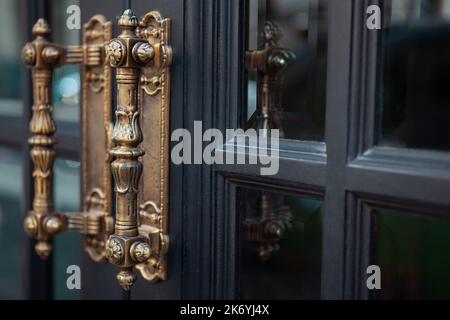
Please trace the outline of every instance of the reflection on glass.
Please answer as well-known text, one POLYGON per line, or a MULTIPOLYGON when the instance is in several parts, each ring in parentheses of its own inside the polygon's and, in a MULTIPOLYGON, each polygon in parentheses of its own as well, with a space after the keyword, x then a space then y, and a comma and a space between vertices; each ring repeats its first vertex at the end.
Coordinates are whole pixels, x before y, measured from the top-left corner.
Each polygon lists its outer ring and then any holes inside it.
MULTIPOLYGON (((263 33, 264 27, 267 21, 275 22, 281 29, 283 34, 279 45, 293 52, 296 57, 283 72, 282 77, 283 81, 278 93, 281 101, 281 124, 285 138, 296 139, 323 141, 324 133, 326 96, 327 44, 327 0, 285 0, 281 1, 257 0, 249 0, 248 34, 248 50, 260 49, 264 47, 263 33)), ((260 80, 253 71, 248 73, 248 93, 247 110, 248 126, 255 127, 257 119, 256 105, 257 97, 260 93, 257 84, 260 80)))
POLYGON ((388 2, 385 12, 387 20, 387 27, 383 28, 384 38, 384 62, 382 112, 382 124, 379 136, 380 145, 410 148, 445 150, 450 150, 450 89, 450 33, 450 0, 431 0, 425 1, 405 0, 388 2))
POLYGON ((241 233, 241 298, 246 299, 320 299, 321 272, 321 201, 311 200, 279 194, 244 189, 240 190, 239 204, 242 222, 241 233))
MULTIPOLYGON (((55 246, 54 259, 54 297, 57 299, 80 299, 80 290, 69 290, 66 285, 67 277, 69 276, 66 272, 68 266, 73 265, 81 266, 81 252, 82 236, 78 233, 67 232, 57 236, 54 242, 55 246)), ((57 212, 80 212, 80 163, 76 161, 57 159, 55 165, 55 177, 54 181, 55 199, 55 208, 57 212)))
MULTIPOLYGON (((79 122, 80 108, 80 93, 81 89, 80 82, 80 66, 76 65, 68 65, 55 69, 52 88, 53 92, 54 116, 56 121, 79 122)), ((53 0, 51 3, 52 21, 51 19, 52 29, 52 39, 54 42, 66 45, 76 45, 80 44, 81 30, 74 29, 72 30, 66 27, 67 19, 66 9, 71 5, 79 5, 79 1, 75 0, 53 0)))
POLYGON ((20 1, 12 0, 2 0, 0 3, 0 21, 2 21, 2 25, 0 29, 0 38, 5 45, 0 46, 0 116, 5 116, 20 117, 22 113, 21 88, 21 69, 22 65, 20 53, 24 40, 22 34, 20 33, 22 21, 17 17, 20 17, 20 1))
POLYGON ((381 271, 381 290, 374 290, 373 298, 380 299, 450 299, 450 222, 420 217, 404 213, 385 211, 380 211, 376 216, 375 264, 379 266, 381 271))
POLYGON ((54 79, 52 87, 53 101, 54 107, 53 112, 54 118, 58 121, 79 122, 80 103, 79 99, 80 97, 80 75, 78 66, 64 66, 54 70, 54 79))
POLYGON ((21 153, 8 149, 0 148, 0 251, 3 257, 0 261, 0 299, 19 299, 23 298, 22 270, 23 262, 23 255, 24 237, 22 225, 23 211, 24 208, 21 207, 22 181, 21 153))

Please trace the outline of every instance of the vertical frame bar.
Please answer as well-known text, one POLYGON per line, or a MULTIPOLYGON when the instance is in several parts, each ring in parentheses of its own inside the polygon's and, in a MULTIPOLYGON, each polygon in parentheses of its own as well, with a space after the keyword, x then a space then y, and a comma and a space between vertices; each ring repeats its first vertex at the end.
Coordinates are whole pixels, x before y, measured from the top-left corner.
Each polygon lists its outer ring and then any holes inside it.
POLYGON ((322 285, 321 290, 323 299, 341 299, 346 297, 344 288, 345 278, 345 230, 346 194, 344 186, 345 178, 345 168, 347 159, 348 131, 348 108, 351 97, 349 90, 351 78, 351 54, 352 8, 355 1, 349 0, 329 1, 329 26, 327 96, 326 136, 325 140, 327 145, 327 178, 324 209, 323 226, 322 271, 322 285))
MULTIPOLYGON (((183 121, 184 127, 192 132, 195 119, 203 121, 203 130, 214 128, 221 130, 227 128, 238 128, 244 112, 244 81, 245 77, 244 54, 246 37, 245 28, 246 6, 245 1, 198 1, 191 0, 185 1, 186 11, 185 16, 184 51, 185 67, 183 121)), ((237 286, 236 279, 236 229, 238 218, 235 212, 235 187, 216 171, 214 166, 184 166, 183 191, 184 237, 185 247, 184 251, 182 297, 189 299, 229 299, 236 298, 237 286)), ((173 103, 172 112, 177 107, 173 103)))
MULTIPOLYGON (((374 146, 379 138, 377 131, 381 120, 380 110, 379 106, 381 101, 380 88, 382 79, 383 61, 382 53, 383 49, 383 42, 381 30, 369 30, 366 26, 366 10, 371 5, 379 5, 383 12, 388 11, 383 0, 365 0, 353 3, 352 34, 352 63, 351 67, 352 79, 352 94, 349 118, 349 155, 348 160, 352 160, 374 146)), ((384 22, 384 16, 382 13, 382 22, 384 22)))

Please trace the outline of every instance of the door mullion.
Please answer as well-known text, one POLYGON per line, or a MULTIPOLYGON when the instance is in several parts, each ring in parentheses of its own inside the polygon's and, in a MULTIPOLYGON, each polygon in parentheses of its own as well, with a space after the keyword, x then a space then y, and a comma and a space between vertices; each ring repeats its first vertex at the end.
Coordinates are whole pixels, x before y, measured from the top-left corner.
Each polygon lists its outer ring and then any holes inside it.
POLYGON ((344 171, 347 159, 348 141, 348 108, 350 101, 349 89, 351 82, 351 63, 352 7, 354 2, 350 0, 332 1, 329 4, 329 28, 328 61, 326 135, 327 151, 327 166, 323 227, 322 264, 322 299, 341 299, 349 296, 344 292, 345 274, 345 235, 346 209, 345 175, 344 171))

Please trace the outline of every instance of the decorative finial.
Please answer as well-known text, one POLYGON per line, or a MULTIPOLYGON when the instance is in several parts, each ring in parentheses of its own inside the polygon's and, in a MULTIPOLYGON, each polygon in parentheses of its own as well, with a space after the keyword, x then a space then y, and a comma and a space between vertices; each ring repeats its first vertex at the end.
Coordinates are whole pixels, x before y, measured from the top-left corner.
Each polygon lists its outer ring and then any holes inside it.
POLYGON ((135 28, 137 27, 139 23, 137 18, 134 12, 130 9, 126 9, 123 13, 118 22, 119 26, 123 28, 135 28))
POLYGON ((44 241, 39 241, 35 246, 35 250, 38 255, 44 260, 48 258, 48 257, 52 251, 53 246, 49 243, 44 241))
POLYGON ((32 33, 37 36, 44 36, 48 35, 51 31, 51 29, 48 24, 46 20, 42 18, 39 18, 33 27, 32 29, 32 33))
POLYGON ((136 281, 137 277, 136 276, 131 270, 127 268, 123 268, 117 275, 116 277, 120 285, 125 291, 129 291, 130 289, 136 281))
POLYGON ((265 23, 263 36, 264 38, 264 42, 266 47, 278 47, 279 45, 279 40, 280 40, 282 36, 282 32, 280 27, 276 23, 271 21, 268 21, 265 23))

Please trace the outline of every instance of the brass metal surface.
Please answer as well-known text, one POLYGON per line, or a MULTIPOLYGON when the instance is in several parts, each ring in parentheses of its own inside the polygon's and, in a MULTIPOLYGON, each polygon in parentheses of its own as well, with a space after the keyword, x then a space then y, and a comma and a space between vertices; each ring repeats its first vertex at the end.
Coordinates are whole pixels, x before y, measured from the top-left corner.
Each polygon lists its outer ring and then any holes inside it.
POLYGON ((109 152, 112 145, 112 80, 111 69, 106 59, 105 46, 112 38, 112 23, 108 21, 102 15, 95 15, 84 25, 83 44, 85 55, 83 66, 82 129, 83 149, 82 156, 82 187, 84 200, 82 217, 86 217, 83 233, 86 233, 84 246, 85 250, 94 261, 106 261, 106 255, 105 244, 113 229, 112 202, 112 177, 110 167, 111 158, 109 152), (89 221, 97 221, 100 226, 98 233, 88 232, 92 226, 89 221))
POLYGON ((56 130, 56 126, 52 114, 51 90, 53 69, 61 64, 63 59, 63 51, 60 46, 51 44, 46 38, 51 31, 45 19, 39 19, 34 26, 32 31, 36 39, 24 46, 22 53, 22 57, 25 64, 32 68, 33 88, 33 113, 29 128, 32 135, 28 141, 32 148, 30 153, 34 166, 33 174, 35 191, 32 210, 25 219, 24 225, 26 233, 36 238, 38 242, 35 248, 37 254, 45 259, 52 252, 51 237, 64 229, 64 223, 60 216, 55 214, 53 206, 53 192, 52 188, 53 166, 56 155, 53 147, 57 142, 53 136, 56 130), (48 224, 50 218, 52 222, 48 224))
POLYGON ((154 64, 144 67, 141 75, 139 96, 142 107, 141 120, 144 139, 140 146, 146 153, 142 160, 144 168, 139 194, 140 204, 140 233, 150 237, 153 255, 147 262, 136 265, 145 279, 150 281, 165 280, 167 276, 167 261, 166 256, 169 245, 168 227, 169 209, 168 205, 169 193, 169 169, 170 161, 169 157, 170 127, 170 67, 172 63, 172 51, 170 46, 171 24, 170 19, 164 18, 157 12, 149 12, 143 17, 137 30, 138 36, 161 50, 156 50, 156 56, 154 64))
MULTIPOLYGON (((146 279, 148 273, 158 273, 156 261, 161 261, 163 257, 160 238, 163 236, 160 227, 159 219, 155 220, 156 225, 146 221, 140 213, 138 202, 140 179, 143 170, 144 149, 139 146, 143 140, 141 116, 144 108, 139 91, 143 67, 149 67, 151 75, 166 74, 162 70, 170 65, 171 57, 171 51, 168 43, 161 40, 166 40, 168 36, 162 30, 156 39, 153 33, 163 20, 158 13, 154 12, 147 14, 140 23, 132 11, 128 8, 119 19, 119 25, 122 30, 121 34, 107 45, 107 53, 109 61, 112 67, 116 68, 117 96, 116 120, 113 131, 113 141, 115 145, 110 152, 114 159, 111 165, 115 186, 116 209, 115 232, 109 238, 107 245, 107 255, 110 262, 119 266, 121 270, 117 276, 117 280, 124 290, 129 290, 136 280, 133 270, 134 266, 139 265, 139 269, 146 279)), ((154 108, 168 108, 168 100, 161 94, 154 108)), ((154 153, 144 157, 158 157, 160 150, 149 150, 154 153)), ((159 126, 155 119, 152 119, 150 126, 159 126)), ((156 137, 147 136, 147 140, 152 140, 156 137)), ((167 85, 165 78, 161 78, 162 82, 167 85)), ((163 21, 168 24, 168 20, 163 21)))
POLYGON ((110 67, 106 64, 104 46, 112 37, 112 26, 103 16, 97 15, 90 19, 84 27, 83 45, 66 47, 48 42, 46 38, 51 31, 45 19, 39 19, 33 28, 36 39, 23 47, 22 56, 24 63, 33 70, 33 95, 34 99, 33 114, 30 124, 31 135, 29 142, 32 147, 30 154, 35 167, 33 174, 35 182, 35 191, 33 203, 33 209, 25 219, 24 226, 26 232, 37 239, 36 253, 45 259, 52 251, 51 239, 54 235, 66 231, 74 231, 86 234, 85 241, 85 249, 95 261, 105 261, 105 243, 113 227, 113 219, 111 213, 111 174, 109 168, 109 157, 106 156, 110 147, 111 113, 111 76, 110 67), (53 146, 57 141, 53 136, 57 128, 52 117, 51 90, 53 69, 64 64, 83 64, 83 192, 85 196, 84 211, 80 213, 55 213, 53 207, 52 177, 53 173, 53 165, 56 155, 53 146))

